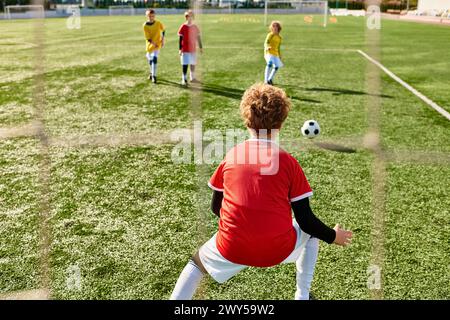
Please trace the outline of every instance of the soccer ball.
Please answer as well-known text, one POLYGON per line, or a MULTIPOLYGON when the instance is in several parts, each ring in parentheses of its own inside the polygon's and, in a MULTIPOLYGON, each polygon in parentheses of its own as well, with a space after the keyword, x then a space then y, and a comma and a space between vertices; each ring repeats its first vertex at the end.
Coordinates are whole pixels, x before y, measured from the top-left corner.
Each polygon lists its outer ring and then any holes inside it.
POLYGON ((317 121, 313 120, 306 120, 301 128, 301 133, 306 137, 312 139, 310 138, 314 138, 320 134, 320 127, 317 121))

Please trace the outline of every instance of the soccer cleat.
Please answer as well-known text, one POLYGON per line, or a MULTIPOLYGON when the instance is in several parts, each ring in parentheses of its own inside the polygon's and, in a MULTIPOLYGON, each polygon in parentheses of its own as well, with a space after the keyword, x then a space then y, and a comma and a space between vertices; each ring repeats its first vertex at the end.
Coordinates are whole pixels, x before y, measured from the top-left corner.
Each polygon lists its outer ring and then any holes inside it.
POLYGON ((272 80, 268 80, 267 84, 272 85, 273 85, 273 81, 272 80))
POLYGON ((147 79, 150 80, 152 80, 152 74, 150 73, 147 79))
POLYGON ((181 84, 183 86, 187 86, 188 83, 187 83, 186 79, 182 79, 181 84))
POLYGON ((194 78, 194 79, 191 80, 191 83, 200 83, 200 81, 194 78))
POLYGON ((152 77, 152 81, 155 85, 157 82, 156 76, 154 76, 152 77))

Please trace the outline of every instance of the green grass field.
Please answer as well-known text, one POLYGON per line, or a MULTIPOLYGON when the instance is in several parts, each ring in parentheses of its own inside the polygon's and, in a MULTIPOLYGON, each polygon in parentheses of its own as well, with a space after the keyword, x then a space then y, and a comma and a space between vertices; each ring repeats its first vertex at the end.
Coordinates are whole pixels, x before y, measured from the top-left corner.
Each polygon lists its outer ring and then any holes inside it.
MULTIPOLYGON (((36 62, 44 68, 45 131, 53 140, 66 142, 50 144, 49 211, 50 240, 49 257, 51 299, 167 299, 189 256, 217 230, 217 218, 209 211, 210 191, 205 184, 216 165, 174 164, 171 159, 173 144, 167 142, 139 143, 132 141, 111 146, 70 143, 84 137, 147 135, 156 138, 178 128, 191 128, 195 119, 202 119, 204 129, 243 128, 238 109, 240 98, 247 87, 263 79, 264 62, 262 46, 266 33, 261 16, 227 15, 204 15, 200 19, 205 49, 201 59, 203 91, 181 88, 177 32, 183 16, 160 16, 167 29, 167 41, 159 59, 159 84, 155 86, 146 79, 148 72, 140 17, 82 17, 80 30, 67 30, 64 18, 45 20, 44 60, 36 62), (81 288, 72 288, 66 284, 74 266, 81 274, 81 288)), ((281 137, 292 142, 285 147, 300 161, 315 193, 312 202, 313 210, 328 226, 338 222, 355 232, 353 245, 343 248, 322 243, 312 290, 318 299, 370 299, 367 281, 372 252, 374 154, 362 144, 370 124, 367 103, 372 96, 366 85, 367 61, 354 50, 366 50, 364 19, 343 18, 325 28, 305 24, 297 16, 282 16, 284 68, 277 75, 276 84, 286 90, 294 103, 281 137), (341 153, 320 148, 302 138, 298 129, 305 119, 318 119, 324 132, 315 141, 345 145, 356 149, 356 153, 341 153)), ((386 178, 384 212, 382 282, 384 299, 450 299, 450 122, 383 73, 381 79, 381 145, 386 158, 386 178)), ((40 288, 40 218, 42 181, 39 177, 41 158, 39 138, 21 135, 0 139, 0 294, 40 288)), ((444 108, 450 112, 450 28, 438 26, 383 20, 381 35, 381 63, 444 108)), ((26 125, 34 118, 33 96, 36 37, 33 20, 0 21, 0 128, 6 130, 26 125)), ((206 279, 196 298, 217 299, 292 299, 295 291, 295 265, 284 265, 266 269, 250 268, 221 286, 206 279)))

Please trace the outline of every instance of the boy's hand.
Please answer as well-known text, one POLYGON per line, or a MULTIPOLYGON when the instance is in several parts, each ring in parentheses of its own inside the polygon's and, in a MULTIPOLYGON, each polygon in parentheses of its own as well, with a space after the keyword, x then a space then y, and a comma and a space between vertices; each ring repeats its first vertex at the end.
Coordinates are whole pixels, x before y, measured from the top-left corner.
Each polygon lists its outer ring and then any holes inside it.
POLYGON ((332 229, 334 229, 336 233, 336 237, 333 243, 337 244, 335 245, 345 246, 351 243, 352 236, 352 232, 347 230, 341 229, 339 224, 335 224, 337 225, 332 229))
POLYGON ((179 54, 181 57, 182 54, 182 50, 179 50, 179 54))

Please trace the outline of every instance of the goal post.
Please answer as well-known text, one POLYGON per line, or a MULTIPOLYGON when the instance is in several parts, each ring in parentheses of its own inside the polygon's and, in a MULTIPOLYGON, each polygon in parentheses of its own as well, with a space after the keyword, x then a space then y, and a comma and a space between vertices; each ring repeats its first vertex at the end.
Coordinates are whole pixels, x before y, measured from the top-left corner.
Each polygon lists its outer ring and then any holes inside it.
POLYGON ((224 10, 226 12, 227 10, 229 14, 233 13, 233 1, 231 0, 220 0, 218 4, 218 6, 219 8, 224 10))
POLYGON ((44 7, 43 5, 9 5, 4 7, 4 12, 6 20, 7 19, 11 19, 14 17, 13 14, 17 14, 16 15, 15 17, 24 18, 45 18, 45 14, 44 7))
POLYGON ((328 14, 328 1, 317 1, 287 0, 265 0, 264 7, 264 23, 267 27, 269 20, 268 15, 269 17, 270 12, 274 12, 282 14, 307 14, 322 15, 323 17, 322 24, 323 28, 327 26, 328 14))
POLYGON ((108 11, 110 16, 115 15, 135 15, 135 9, 133 5, 112 5, 108 7, 108 11))

